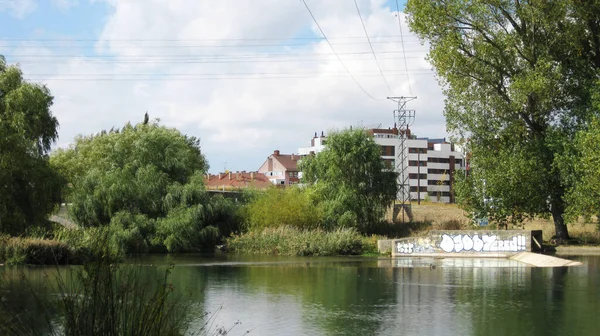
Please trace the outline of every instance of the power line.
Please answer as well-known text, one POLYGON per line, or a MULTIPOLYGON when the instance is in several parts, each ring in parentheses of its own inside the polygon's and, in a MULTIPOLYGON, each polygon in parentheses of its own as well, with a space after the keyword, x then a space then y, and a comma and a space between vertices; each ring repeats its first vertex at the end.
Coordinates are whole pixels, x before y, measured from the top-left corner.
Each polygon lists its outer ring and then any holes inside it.
MULTIPOLYGON (((240 72, 218 73, 70 73, 30 73, 31 76, 85 76, 83 77, 92 76, 214 76, 221 75, 225 76, 232 75, 236 76, 243 75, 290 75, 313 74, 319 75, 326 74, 334 74, 338 75, 345 74, 345 72, 330 72, 308 71, 294 71, 292 72, 240 72)), ((354 72, 360 74, 374 75, 379 73, 375 71, 354 72)), ((395 70, 390 70, 389 74, 405 74, 405 71, 395 70)), ((423 70, 413 71, 413 73, 434 73, 432 70, 423 70)))
POLYGON ((375 100, 384 100, 382 99, 378 99, 374 97, 365 90, 360 84, 352 74, 347 67, 335 50, 335 49, 327 37, 307 4, 305 0, 302 0, 302 1, 313 20, 321 33, 323 37, 327 42, 340 63, 341 63, 343 67, 359 88, 368 96, 372 99, 375 100))
MULTIPOLYGON (((235 38, 201 39, 111 39, 107 40, 91 39, 77 39, 73 38, 55 39, 34 39, 12 38, 1 38, 0 41, 31 42, 107 42, 187 42, 210 41, 284 41, 291 40, 289 41, 298 40, 325 40, 324 37, 313 36, 311 37, 294 37, 262 38, 235 38)), ((346 37, 340 37, 330 38, 330 40, 341 40, 362 39, 362 36, 348 36, 346 37)), ((399 35, 383 35, 379 38, 393 38, 400 37, 399 35)))
MULTIPOLYGON (((252 58, 275 57, 302 56, 331 56, 331 54, 325 53, 278 53, 244 54, 154 54, 132 55, 103 55, 99 54, 95 55, 69 54, 37 54, 14 53, 10 54, 4 54, 4 56, 38 58, 71 58, 75 57, 84 58, 99 58, 103 59, 108 58, 117 58, 121 59, 126 58, 140 59, 163 58, 168 57, 176 59, 179 58, 193 58, 197 59, 206 58, 252 58)), ((371 55, 371 52, 348 52, 346 53, 339 53, 339 55, 371 55)), ((382 51, 378 54, 404 54, 404 51, 391 50, 389 51, 382 51)), ((408 51, 416 53, 423 51, 408 51)), ((423 58, 421 57, 408 57, 411 58, 423 58)))
MULTIPOLYGON (((303 47, 308 45, 305 43, 289 43, 267 44, 212 44, 208 45, 188 44, 184 44, 180 43, 176 44, 155 44, 151 45, 145 44, 138 44, 129 43, 116 46, 111 43, 110 48, 144 48, 148 49, 159 48, 241 48, 256 48, 279 47, 303 47)), ((50 49, 55 48, 61 49, 92 48, 96 48, 96 44, 71 44, 67 45, 61 44, 49 44, 39 43, 33 44, 11 43, 2 43, 3 47, 36 48, 46 48, 50 49)), ((369 43, 382 44, 400 43, 400 40, 392 40, 390 41, 375 41, 369 43)), ((346 45, 356 45, 361 44, 365 41, 358 41, 356 42, 337 42, 337 44, 346 45)), ((410 43, 421 43, 418 41, 410 41, 410 43)), ((6 42, 1 40, 0 40, 0 42, 6 42)))
MULTIPOLYGON (((313 75, 315 76, 257 76, 253 77, 249 76, 233 77, 213 76, 215 77, 136 77, 138 78, 130 77, 113 78, 109 77, 82 77, 78 78, 74 77, 27 77, 26 79, 30 81, 106 81, 110 82, 127 81, 199 81, 222 80, 248 80, 291 79, 295 80, 302 79, 340 78, 346 78, 346 74, 342 75, 330 76, 313 75)), ((372 75, 361 75, 358 77, 379 77, 379 74, 374 74, 372 75)), ((420 73, 415 75, 435 75, 432 71, 431 73, 420 73)), ((404 76, 404 74, 399 74, 399 76, 404 76)))
MULTIPOLYGON (((397 14, 398 23, 400 32, 401 42, 403 52, 403 54, 405 49, 404 42, 402 36, 403 32, 402 30, 402 26, 400 16, 400 12, 398 0, 396 0, 397 14)), ((412 90, 410 82, 410 78, 408 72, 408 68, 405 53, 404 56, 404 62, 407 73, 407 79, 409 90, 410 95, 412 96, 412 90)))
POLYGON ((388 83, 384 75, 376 55, 374 50, 365 25, 356 0, 354 0, 354 3, 359 17, 368 42, 373 56, 385 84, 391 94, 393 95, 393 92, 388 83))

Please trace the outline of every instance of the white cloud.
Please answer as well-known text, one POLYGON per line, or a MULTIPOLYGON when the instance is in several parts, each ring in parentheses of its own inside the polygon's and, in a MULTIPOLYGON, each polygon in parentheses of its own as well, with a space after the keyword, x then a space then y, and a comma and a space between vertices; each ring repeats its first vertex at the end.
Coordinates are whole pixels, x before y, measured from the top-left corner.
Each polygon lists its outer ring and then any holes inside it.
POLYGON ((62 10, 66 10, 65 11, 71 8, 72 7, 79 5, 79 0, 51 0, 53 4, 54 5, 58 7, 62 10))
POLYGON ((35 0, 0 0, 0 13, 5 11, 18 18, 22 18, 35 10, 37 6, 35 0))
MULTIPOLYGON (((364 38, 362 27, 352 2, 306 0, 315 16, 347 66, 366 90, 384 101, 375 101, 366 96, 347 75, 325 41, 290 39, 313 31, 319 34, 301 1, 261 0, 231 0, 207 1, 109 0, 113 8, 94 47, 106 59, 60 58, 37 59, 33 62, 23 62, 23 69, 34 80, 37 74, 51 74, 45 80, 56 98, 53 110, 61 124, 59 145, 64 146, 77 134, 86 134, 141 120, 146 110, 152 118, 160 118, 165 124, 201 138, 203 149, 215 171, 223 168, 223 161, 232 170, 255 170, 274 149, 289 153, 306 146, 314 133, 357 124, 392 126, 394 104, 384 98, 389 95, 364 38), (86 76, 105 80, 92 81, 64 80, 86 76), (167 74, 178 79, 187 78, 192 80, 166 80, 155 74, 167 74), (266 47, 274 44, 303 44, 295 47, 266 47), (259 80, 239 79, 252 72, 259 80), (129 79, 111 81, 111 76, 129 79), (154 74, 150 80, 141 74, 154 74), (281 38, 285 40, 264 40, 269 38, 281 38), (273 55, 288 52, 290 56, 273 55), (263 47, 248 47, 248 43, 263 47)), ((417 120, 411 130, 419 136, 444 137, 443 95, 424 58, 426 49, 411 35, 404 38, 412 92, 419 98, 408 106, 417 110, 417 120)), ((393 11, 384 7, 382 0, 361 0, 359 6, 388 82, 396 95, 410 95, 399 40, 398 23, 393 11)), ((35 53, 65 54, 67 49, 35 49, 35 53)), ((409 35, 406 25, 403 33, 409 35)))

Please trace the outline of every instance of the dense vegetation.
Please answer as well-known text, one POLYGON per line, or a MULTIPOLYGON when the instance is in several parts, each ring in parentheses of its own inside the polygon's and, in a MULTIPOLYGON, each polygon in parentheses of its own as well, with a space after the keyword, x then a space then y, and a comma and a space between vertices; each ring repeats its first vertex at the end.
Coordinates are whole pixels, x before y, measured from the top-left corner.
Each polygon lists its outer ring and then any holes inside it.
POLYGON ((54 100, 46 86, 25 82, 19 67, 7 65, 4 58, 0 55, 0 232, 15 235, 23 233, 30 226, 42 225, 46 220, 48 214, 60 199, 61 180, 58 174, 49 166, 47 154, 57 138, 58 121, 49 110, 54 100))
POLYGON ((303 171, 303 180, 312 190, 313 197, 323 217, 323 226, 328 229, 333 229, 341 227, 354 227, 364 233, 381 222, 387 209, 396 197, 396 173, 386 168, 380 156, 381 152, 380 148, 370 136, 360 129, 349 129, 343 131, 330 133, 327 147, 321 152, 314 156, 310 156, 303 160, 301 167, 303 171))
POLYGON ((82 227, 110 227, 113 245, 126 252, 167 251, 171 252, 194 251, 213 248, 223 236, 227 236, 238 228, 236 207, 232 201, 219 196, 210 197, 203 186, 203 178, 208 166, 201 152, 198 138, 185 136, 178 131, 147 120, 134 126, 128 124, 123 128, 90 136, 80 137, 67 149, 59 149, 51 156, 51 165, 65 176, 70 185, 65 194, 73 219, 82 227))
POLYGON ((545 1, 527 2, 504 0, 450 1, 408 0, 407 7, 410 28, 430 45, 429 58, 435 69, 446 96, 445 114, 448 130, 463 139, 469 139, 465 145, 472 155, 471 174, 457 190, 457 197, 469 211, 477 215, 487 213, 492 220, 503 222, 518 222, 527 217, 552 215, 554 222, 557 241, 570 239, 563 215, 570 205, 577 207, 577 202, 570 203, 567 196, 572 189, 575 196, 585 185, 585 171, 575 167, 586 166, 572 144, 580 132, 585 133, 593 125, 591 121, 598 112, 592 98, 596 88, 600 66, 598 34, 600 30, 600 1, 545 1), (575 169, 581 171, 578 181, 573 174, 575 169))

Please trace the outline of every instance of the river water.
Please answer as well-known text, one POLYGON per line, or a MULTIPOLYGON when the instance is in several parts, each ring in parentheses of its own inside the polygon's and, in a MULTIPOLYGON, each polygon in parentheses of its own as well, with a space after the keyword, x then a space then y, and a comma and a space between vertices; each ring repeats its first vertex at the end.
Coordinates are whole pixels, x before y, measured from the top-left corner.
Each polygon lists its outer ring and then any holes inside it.
MULTIPOLYGON (((565 268, 532 268, 520 263, 505 260, 431 259, 403 259, 351 257, 321 258, 299 258, 268 256, 149 256, 141 260, 150 274, 158 269, 149 265, 164 265, 173 263, 172 278, 173 286, 190 294, 184 299, 194 301, 199 310, 214 314, 213 328, 219 326, 234 327, 228 335, 242 335, 248 331, 250 335, 504 335, 600 335, 600 257, 567 257, 584 262, 584 266, 565 268)), ((43 281, 40 267, 27 270, 32 281, 43 281)), ((196 323, 201 324, 203 320, 199 315, 196 323)))

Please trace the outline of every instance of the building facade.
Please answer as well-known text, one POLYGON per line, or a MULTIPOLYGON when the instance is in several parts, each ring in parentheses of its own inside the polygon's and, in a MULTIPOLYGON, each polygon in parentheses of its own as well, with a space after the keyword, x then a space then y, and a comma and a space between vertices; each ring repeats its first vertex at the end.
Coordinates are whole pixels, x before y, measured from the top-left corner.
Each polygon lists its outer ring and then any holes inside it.
MULTIPOLYGON (((422 200, 429 200, 433 202, 454 203, 453 187, 455 174, 464 173, 465 165, 465 159, 459 147, 443 139, 418 138, 411 136, 410 129, 406 129, 408 139, 405 140, 405 147, 408 151, 405 164, 411 199, 415 201, 422 200)), ((381 157, 388 169, 395 169, 399 174, 401 166, 398 157, 398 152, 401 143, 398 137, 399 130, 394 128, 386 129, 367 129, 366 132, 373 137, 375 141, 381 148, 381 157)), ((323 150, 326 137, 323 133, 321 137, 314 137, 311 141, 311 147, 299 148, 299 152, 302 156, 317 153, 323 150)))
POLYGON ((265 161, 258 170, 258 172, 264 174, 271 182, 273 184, 280 186, 295 184, 299 183, 300 177, 297 166, 300 156, 295 154, 281 154, 279 150, 275 150, 265 161))

